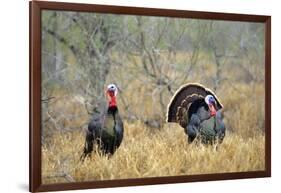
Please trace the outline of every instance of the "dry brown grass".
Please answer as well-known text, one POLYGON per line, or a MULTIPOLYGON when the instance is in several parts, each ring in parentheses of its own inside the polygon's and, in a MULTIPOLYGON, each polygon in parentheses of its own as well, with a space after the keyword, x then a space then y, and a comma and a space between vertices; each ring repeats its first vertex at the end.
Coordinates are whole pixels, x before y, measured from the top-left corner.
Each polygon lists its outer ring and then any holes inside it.
POLYGON ((174 124, 167 124, 162 130, 152 131, 140 122, 129 123, 125 121, 125 127, 124 140, 120 147, 112 157, 108 158, 94 153, 91 158, 85 160, 83 163, 79 161, 84 142, 84 131, 62 132, 58 132, 54 135, 52 143, 47 146, 42 146, 42 180, 44 184, 49 183, 67 182, 72 180, 81 181, 134 178, 160 176, 169 176, 199 174, 228 172, 249 171, 264 170, 264 136, 261 132, 257 132, 255 136, 247 139, 235 134, 228 134, 223 143, 217 148, 214 146, 206 146, 198 144, 187 144, 186 137, 182 128, 174 124), (68 174, 65 178, 64 174, 68 174))

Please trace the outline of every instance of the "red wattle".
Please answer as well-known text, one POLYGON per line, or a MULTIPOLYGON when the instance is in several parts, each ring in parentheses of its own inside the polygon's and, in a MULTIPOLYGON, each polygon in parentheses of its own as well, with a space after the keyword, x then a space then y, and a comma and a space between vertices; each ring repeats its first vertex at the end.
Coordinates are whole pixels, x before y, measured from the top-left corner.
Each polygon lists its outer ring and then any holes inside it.
POLYGON ((110 96, 109 107, 116 107, 117 106, 116 97, 114 96, 110 96))
POLYGON ((210 116, 215 116, 216 114, 216 110, 213 105, 211 105, 209 106, 210 112, 210 116))

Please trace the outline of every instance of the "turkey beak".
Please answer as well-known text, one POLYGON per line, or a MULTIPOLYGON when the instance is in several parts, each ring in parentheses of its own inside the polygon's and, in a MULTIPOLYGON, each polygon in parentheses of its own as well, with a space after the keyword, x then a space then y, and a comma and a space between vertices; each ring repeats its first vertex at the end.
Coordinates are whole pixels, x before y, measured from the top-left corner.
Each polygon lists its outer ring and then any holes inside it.
POLYGON ((211 103, 209 104, 210 116, 212 116, 216 115, 216 110, 213 104, 211 103))

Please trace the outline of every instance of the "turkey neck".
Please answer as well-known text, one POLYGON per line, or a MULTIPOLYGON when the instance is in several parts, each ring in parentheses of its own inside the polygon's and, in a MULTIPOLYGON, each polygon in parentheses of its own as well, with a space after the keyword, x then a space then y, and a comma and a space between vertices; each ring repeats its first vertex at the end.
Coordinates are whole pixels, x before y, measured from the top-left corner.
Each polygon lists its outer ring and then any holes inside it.
POLYGON ((116 113, 117 115, 118 111, 118 108, 115 106, 112 106, 108 107, 107 115, 108 113, 108 115, 112 115, 114 119, 115 122, 116 113))

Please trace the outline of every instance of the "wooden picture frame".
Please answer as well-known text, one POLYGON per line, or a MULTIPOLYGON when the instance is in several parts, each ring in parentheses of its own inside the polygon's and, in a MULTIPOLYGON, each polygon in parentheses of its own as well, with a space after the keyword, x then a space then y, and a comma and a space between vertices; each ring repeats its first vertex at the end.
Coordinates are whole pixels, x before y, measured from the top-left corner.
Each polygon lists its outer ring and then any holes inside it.
POLYGON ((38 1, 29 1, 30 19, 30 91, 30 144, 29 149, 30 155, 30 164, 29 189, 31 192, 44 191, 52 191, 97 188, 131 186, 156 184, 177 183, 203 181, 250 178, 271 177, 271 17, 262 15, 250 15, 242 14, 220 13, 163 9, 132 7, 84 4, 38 1), (132 15, 151 16, 157 16, 181 18, 187 18, 213 20, 235 21, 261 23, 265 24, 265 78, 265 124, 265 170, 261 171, 236 172, 230 173, 201 174, 195 175, 155 177, 128 179, 123 179, 81 182, 77 182, 50 184, 42 184, 41 177, 41 114, 41 51, 41 16, 42 10, 53 10, 68 11, 87 12, 104 13, 132 15))

